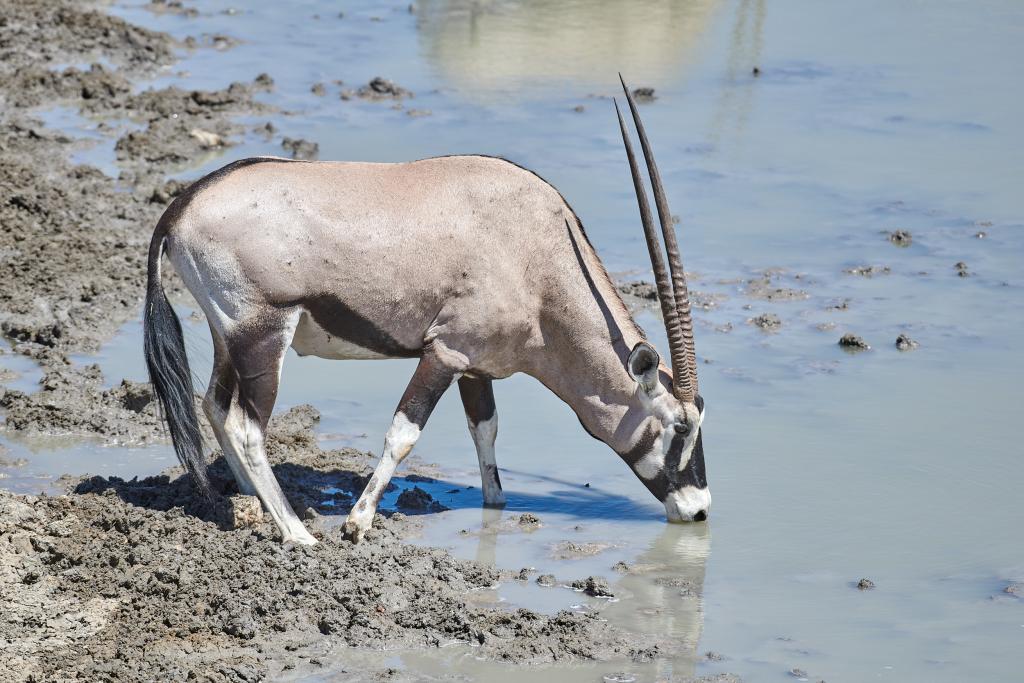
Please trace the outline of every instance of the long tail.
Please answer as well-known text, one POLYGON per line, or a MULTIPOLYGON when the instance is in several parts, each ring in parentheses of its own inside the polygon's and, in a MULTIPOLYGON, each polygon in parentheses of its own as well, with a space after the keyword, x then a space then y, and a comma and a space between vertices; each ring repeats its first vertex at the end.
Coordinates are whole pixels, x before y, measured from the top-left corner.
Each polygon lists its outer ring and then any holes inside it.
POLYGON ((165 221, 161 220, 154 233, 148 253, 148 276, 144 315, 144 353, 149 375, 169 428, 174 449, 179 460, 188 471, 201 491, 209 493, 209 483, 207 479, 202 436, 195 408, 193 385, 180 322, 164 292, 161 283, 161 259, 167 232, 165 221))

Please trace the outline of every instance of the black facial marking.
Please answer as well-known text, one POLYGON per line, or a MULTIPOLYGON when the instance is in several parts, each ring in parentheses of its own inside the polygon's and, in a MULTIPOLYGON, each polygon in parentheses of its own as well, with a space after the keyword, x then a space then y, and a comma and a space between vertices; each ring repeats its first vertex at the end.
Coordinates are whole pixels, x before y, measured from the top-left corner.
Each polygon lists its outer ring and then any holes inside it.
POLYGON ((690 458, 686 466, 678 475, 679 487, 686 486, 693 486, 699 489, 703 489, 707 487, 704 456, 702 441, 702 429, 697 432, 697 438, 690 458))

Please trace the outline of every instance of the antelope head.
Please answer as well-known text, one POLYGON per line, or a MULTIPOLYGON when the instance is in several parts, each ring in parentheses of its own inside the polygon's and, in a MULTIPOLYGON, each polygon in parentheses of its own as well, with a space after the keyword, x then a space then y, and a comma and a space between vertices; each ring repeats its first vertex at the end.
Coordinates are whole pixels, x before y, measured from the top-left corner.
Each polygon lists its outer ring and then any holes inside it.
POLYGON ((623 457, 652 493, 664 503, 669 522, 704 521, 709 513, 711 500, 706 481, 701 432, 704 415, 704 402, 698 391, 691 308, 685 275, 661 178, 633 97, 623 80, 622 85, 633 119, 647 166, 664 241, 664 254, 626 126, 616 101, 615 106, 637 198, 640 215, 651 261, 669 345, 671 376, 653 346, 645 341, 637 342, 628 357, 627 370, 636 382, 636 395, 642 412, 638 430, 640 434, 633 447, 623 457))

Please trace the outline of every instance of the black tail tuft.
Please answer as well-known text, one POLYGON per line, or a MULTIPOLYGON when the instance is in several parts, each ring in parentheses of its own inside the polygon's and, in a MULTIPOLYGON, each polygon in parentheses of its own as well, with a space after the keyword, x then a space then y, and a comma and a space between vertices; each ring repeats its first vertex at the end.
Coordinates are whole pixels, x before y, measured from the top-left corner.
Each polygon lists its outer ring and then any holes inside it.
POLYGON ((191 475, 198 488, 208 495, 210 490, 206 469, 202 436, 195 408, 193 385, 180 322, 164 292, 161 283, 161 259, 166 231, 161 224, 157 229, 150 246, 148 265, 148 279, 144 313, 144 353, 150 379, 168 425, 176 455, 191 475))

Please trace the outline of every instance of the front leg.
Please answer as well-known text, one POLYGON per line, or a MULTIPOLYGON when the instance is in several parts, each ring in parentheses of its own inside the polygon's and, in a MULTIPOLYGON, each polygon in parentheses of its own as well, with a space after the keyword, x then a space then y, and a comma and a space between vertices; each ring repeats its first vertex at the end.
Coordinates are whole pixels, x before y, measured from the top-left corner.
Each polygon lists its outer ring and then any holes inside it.
POLYGON ((497 432, 497 417, 491 379, 464 376, 459 381, 459 388, 469 428, 477 453, 480 470, 484 505, 490 507, 500 507, 506 505, 506 500, 499 477, 494 448, 497 432))
POLYGON ((463 370, 445 357, 451 355, 438 353, 436 349, 430 349, 422 357, 394 415, 393 421, 386 435, 382 457, 367 485, 349 514, 343 528, 344 536, 354 542, 358 542, 370 527, 379 502, 397 467, 411 451, 436 404, 445 391, 463 370))

